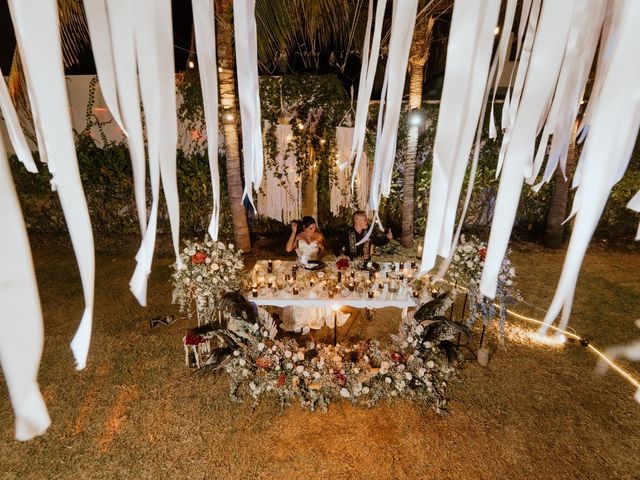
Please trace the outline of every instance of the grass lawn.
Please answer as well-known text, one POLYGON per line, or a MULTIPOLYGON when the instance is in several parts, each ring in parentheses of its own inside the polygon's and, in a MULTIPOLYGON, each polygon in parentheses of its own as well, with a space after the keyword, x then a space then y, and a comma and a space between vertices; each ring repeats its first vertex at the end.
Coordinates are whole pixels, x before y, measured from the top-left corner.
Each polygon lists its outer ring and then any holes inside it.
MULTIPOLYGON (((507 331, 506 349, 498 349, 494 331, 487 334, 492 351, 489 369, 468 362, 450 391, 449 415, 440 416, 422 405, 398 401, 367 409, 340 402, 331 405, 327 414, 309 412, 294 406, 281 412, 275 401, 264 401, 254 409, 250 402, 238 405, 229 401, 227 378, 201 378, 185 368, 181 340, 192 322, 182 319, 169 326, 148 327, 150 317, 177 312, 171 302, 170 268, 173 259, 167 238, 159 238, 145 309, 139 307, 127 287, 135 265, 136 242, 128 239, 100 244, 97 251, 95 323, 87 369, 76 373, 69 345, 83 311, 82 293, 72 249, 63 241, 33 237, 32 246, 44 314, 46 339, 39 380, 53 421, 47 434, 25 444, 14 441, 13 414, 4 382, 0 382, 0 479, 76 479, 210 479, 245 478, 418 479, 513 479, 640 478, 640 406, 633 400, 634 388, 611 371, 601 378, 593 375, 596 358, 576 342, 557 347, 536 345, 525 335, 536 327, 511 318, 507 331)), ((580 277, 570 326, 601 348, 640 337, 633 321, 640 318, 640 254, 608 251, 598 245, 589 252, 580 277)), ((540 319, 551 301, 565 254, 522 243, 514 246, 512 257, 526 304, 513 309, 540 319)), ((371 322, 356 326, 354 334, 386 337, 397 328, 399 312, 385 309, 371 322)), ((248 265, 260 257, 274 257, 267 246, 258 247, 247 259, 248 265)), ((621 363, 639 379, 639 364, 621 363)))

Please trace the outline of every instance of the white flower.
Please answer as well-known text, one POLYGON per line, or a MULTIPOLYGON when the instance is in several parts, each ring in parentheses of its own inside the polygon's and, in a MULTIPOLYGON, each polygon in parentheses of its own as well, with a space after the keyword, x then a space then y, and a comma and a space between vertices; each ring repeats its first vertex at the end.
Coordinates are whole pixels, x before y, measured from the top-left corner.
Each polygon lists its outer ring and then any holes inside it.
POLYGON ((428 367, 426 368, 433 369, 435 365, 435 363, 431 360, 429 360, 426 365, 428 367))
POLYGON ((422 368, 419 368, 417 373, 418 375, 418 377, 423 377, 426 372, 426 369, 422 368))
POLYGON ((313 373, 313 378, 316 379, 320 378, 321 377, 320 373, 316 371, 316 372, 313 373))
POLYGON ((240 351, 238 350, 234 350, 233 355, 237 357, 238 356, 240 355, 240 351))
POLYGON ((302 352, 298 352, 297 355, 297 359, 300 361, 304 360, 304 354, 302 352))
POLYGON ((407 380, 411 380, 413 378, 411 373, 407 372, 405 374, 405 379, 407 380))
POLYGON ((249 387, 251 390, 255 390, 256 388, 256 384, 254 382, 250 382, 249 387))
POLYGON ((281 369, 280 365, 276 365, 275 368, 276 371, 279 371, 281 369))
POLYGON ((211 263, 211 258, 207 257, 205 260, 205 264, 208 265, 211 263))
POLYGON ((301 373, 304 371, 304 366, 300 365, 299 364, 296 368, 296 372, 301 373))
POLYGON ((285 367, 287 370, 291 370, 293 368, 293 364, 289 362, 285 365, 285 367))
POLYGON ((198 277, 197 275, 196 281, 198 282, 202 282, 203 278, 200 274, 198 277))
POLYGON ((257 347, 259 351, 263 351, 265 347, 265 344, 261 342, 259 343, 258 343, 257 347))
POLYGON ((303 373, 303 375, 306 379, 307 378, 310 376, 309 372, 305 370, 303 373))
POLYGON ((228 246, 229 250, 232 250, 233 251, 235 247, 234 246, 232 243, 229 243, 228 246))
POLYGON ((285 357, 287 358, 291 358, 292 354, 289 350, 286 350, 284 354, 285 357))
POLYGON ((415 343, 414 342, 414 338, 410 336, 407 338, 407 342, 411 344, 415 343))
POLYGON ((245 366, 246 364, 246 360, 242 359, 239 360, 239 365, 241 366, 245 366))
POLYGON ((226 248, 226 247, 223 242, 218 242, 217 244, 217 248, 221 250, 225 250, 226 248))
POLYGON ((432 348, 432 343, 428 341, 427 341, 423 342, 423 344, 424 348, 428 349, 432 348))
POLYGON ((218 263, 212 263, 211 265, 211 269, 212 271, 216 271, 220 269, 220 267, 218 263))
POLYGON ((389 377, 385 377, 385 383, 390 384, 392 383, 392 379, 389 377))
POLYGON ((340 395, 345 398, 350 397, 350 393, 346 388, 342 388, 340 391, 340 395))
POLYGON ((362 389, 362 394, 368 394, 370 390, 369 387, 365 386, 362 389))

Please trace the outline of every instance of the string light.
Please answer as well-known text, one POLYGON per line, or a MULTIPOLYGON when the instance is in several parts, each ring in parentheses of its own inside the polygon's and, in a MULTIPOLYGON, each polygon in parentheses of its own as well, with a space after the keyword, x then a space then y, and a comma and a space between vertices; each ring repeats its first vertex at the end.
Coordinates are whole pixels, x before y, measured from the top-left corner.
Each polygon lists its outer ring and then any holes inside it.
POLYGON ((195 67, 195 63, 191 60, 189 60, 188 65, 189 68, 193 69, 195 67))
MULTIPOLYGON (((640 389, 640 382, 630 374, 620 367, 610 358, 592 344, 589 337, 581 337, 575 333, 560 328, 549 324, 548 328, 552 329, 557 334, 552 337, 548 336, 542 336, 536 333, 532 334, 531 338, 548 345, 560 345, 564 343, 567 338, 578 341, 584 347, 591 351, 622 377, 630 383, 637 389, 640 389)), ((540 325, 546 325, 541 320, 526 316, 509 309, 504 309, 508 314, 516 318, 540 325)), ((460 286, 455 286, 452 282, 447 282, 452 286, 462 291, 468 292, 468 289, 460 286)), ((503 307, 498 304, 494 303, 495 307, 502 309, 503 307)))

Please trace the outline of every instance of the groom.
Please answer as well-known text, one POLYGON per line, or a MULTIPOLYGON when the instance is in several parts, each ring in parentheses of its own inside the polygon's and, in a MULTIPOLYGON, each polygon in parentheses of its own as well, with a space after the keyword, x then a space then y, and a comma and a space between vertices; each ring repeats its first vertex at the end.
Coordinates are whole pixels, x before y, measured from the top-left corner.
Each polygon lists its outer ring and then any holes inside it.
POLYGON ((341 252, 353 259, 357 257, 362 257, 369 260, 374 246, 381 246, 386 244, 394 237, 390 228, 385 236, 377 235, 375 229, 367 241, 359 245, 355 245, 367 234, 369 223, 365 211, 356 211, 353 216, 353 227, 346 232, 341 243, 341 252))

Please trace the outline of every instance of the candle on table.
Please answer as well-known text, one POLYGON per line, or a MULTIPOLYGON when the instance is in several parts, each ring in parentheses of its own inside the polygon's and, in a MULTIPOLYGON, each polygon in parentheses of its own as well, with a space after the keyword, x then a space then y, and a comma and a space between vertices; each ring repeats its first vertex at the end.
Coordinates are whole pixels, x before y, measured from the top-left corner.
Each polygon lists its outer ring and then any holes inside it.
POLYGON ((298 295, 299 291, 298 287, 296 286, 294 286, 293 289, 293 295, 298 295))
POLYGON ((252 293, 252 297, 254 297, 254 298, 258 296, 258 292, 256 287, 252 288, 251 293, 252 293))
POLYGON ((371 299, 373 298, 374 294, 373 290, 369 290, 368 293, 368 298, 371 299))

